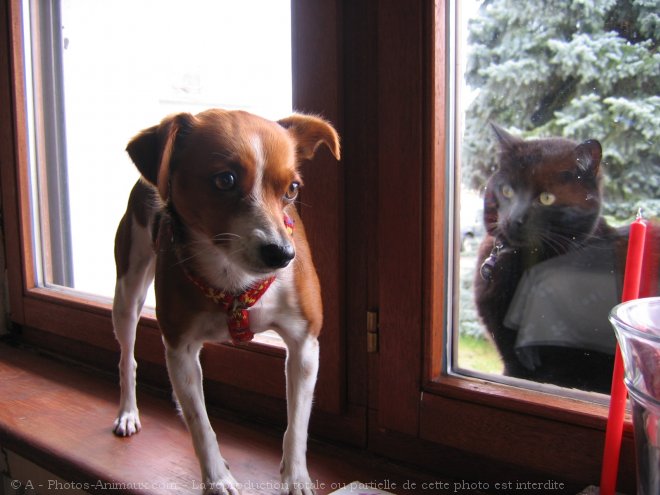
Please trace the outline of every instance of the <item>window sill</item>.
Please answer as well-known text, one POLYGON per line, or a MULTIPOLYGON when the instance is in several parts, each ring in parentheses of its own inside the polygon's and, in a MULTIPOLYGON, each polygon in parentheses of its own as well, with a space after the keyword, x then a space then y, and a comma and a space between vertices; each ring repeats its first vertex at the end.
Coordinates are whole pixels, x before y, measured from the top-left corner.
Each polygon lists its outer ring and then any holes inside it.
MULTIPOLYGON (((142 390, 138 391, 143 431, 131 438, 118 438, 110 431, 117 406, 118 390, 115 379, 23 349, 0 343, 0 396, 4 405, 0 410, 0 446, 37 465, 61 479, 80 484, 87 492, 109 492, 144 495, 201 493, 198 467, 187 431, 170 400, 142 390)), ((214 418, 213 422, 225 457, 228 461, 236 478, 244 483, 243 494, 277 494, 281 448, 281 433, 256 425, 214 418)), ((354 480, 395 484, 400 488, 407 481, 417 482, 417 486, 432 479, 418 473, 414 473, 360 451, 340 448, 311 440, 309 456, 310 473, 318 479, 318 495, 324 495, 354 480)), ((36 487, 40 493, 49 493, 48 486, 36 487)))

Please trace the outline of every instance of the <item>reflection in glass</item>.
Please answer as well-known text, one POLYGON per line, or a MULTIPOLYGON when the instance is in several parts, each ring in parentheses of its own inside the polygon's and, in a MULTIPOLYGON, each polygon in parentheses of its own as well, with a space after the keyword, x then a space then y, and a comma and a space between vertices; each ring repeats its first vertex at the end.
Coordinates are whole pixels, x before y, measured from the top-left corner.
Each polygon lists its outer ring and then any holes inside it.
POLYGON ((625 232, 614 229, 600 216, 601 204, 601 145, 595 140, 579 144, 562 138, 526 140, 518 139, 495 126, 501 147, 499 167, 486 184, 484 195, 484 218, 487 234, 482 241, 477 259, 478 272, 474 288, 478 312, 502 359, 506 375, 569 387, 609 392, 615 340, 607 319, 608 311, 618 301, 617 273, 621 272, 615 253, 625 251, 625 232))
MULTIPOLYGON (((458 278, 453 370, 463 373, 501 375, 591 391, 609 393, 615 339, 606 315, 619 300, 627 240, 627 225, 640 206, 651 220, 660 216, 660 149, 652 144, 660 141, 660 84, 657 48, 660 37, 656 16, 660 3, 625 0, 613 2, 491 0, 483 2, 456 2, 458 17, 458 67, 465 67, 459 74, 457 130, 457 194, 460 207, 460 242, 456 243, 458 278)), ((645 294, 658 293, 658 259, 657 228, 652 227, 645 269, 645 294)))

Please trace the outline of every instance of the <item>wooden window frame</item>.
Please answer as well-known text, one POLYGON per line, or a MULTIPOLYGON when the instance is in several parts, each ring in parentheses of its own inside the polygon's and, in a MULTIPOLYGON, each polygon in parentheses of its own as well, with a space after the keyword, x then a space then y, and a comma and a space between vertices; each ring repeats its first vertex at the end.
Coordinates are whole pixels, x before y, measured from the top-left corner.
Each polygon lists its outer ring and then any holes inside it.
MULTIPOLYGON (((378 125, 379 181, 378 224, 385 227, 378 230, 378 291, 380 336, 378 362, 377 392, 373 394, 369 444, 374 448, 465 479, 506 481, 508 476, 550 477, 580 487, 599 482, 608 406, 448 373, 441 366, 446 340, 447 308, 448 249, 452 249, 448 229, 448 190, 454 187, 446 170, 453 165, 448 156, 448 86, 457 82, 449 80, 447 23, 451 12, 449 0, 410 2, 384 0, 378 3, 378 125)), ((618 488, 633 492, 635 487, 634 442, 630 416, 625 423, 618 488)))

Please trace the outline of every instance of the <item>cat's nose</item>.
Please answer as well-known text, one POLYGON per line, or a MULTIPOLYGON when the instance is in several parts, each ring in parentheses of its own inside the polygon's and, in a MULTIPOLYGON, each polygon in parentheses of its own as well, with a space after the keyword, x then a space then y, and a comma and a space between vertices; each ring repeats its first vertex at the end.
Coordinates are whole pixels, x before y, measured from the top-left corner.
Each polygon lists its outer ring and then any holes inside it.
POLYGON ((526 223, 526 217, 520 217, 516 219, 515 219, 513 223, 515 229, 518 230, 522 230, 524 227, 526 223))
POLYGON ((508 223, 507 228, 507 236, 509 240, 517 243, 523 241, 524 235, 525 223, 525 218, 521 216, 522 217, 511 218, 508 223))
POLYGON ((528 214, 526 210, 517 209, 517 211, 513 211, 510 217, 510 221, 509 222, 511 227, 517 230, 522 229, 527 222, 528 214))

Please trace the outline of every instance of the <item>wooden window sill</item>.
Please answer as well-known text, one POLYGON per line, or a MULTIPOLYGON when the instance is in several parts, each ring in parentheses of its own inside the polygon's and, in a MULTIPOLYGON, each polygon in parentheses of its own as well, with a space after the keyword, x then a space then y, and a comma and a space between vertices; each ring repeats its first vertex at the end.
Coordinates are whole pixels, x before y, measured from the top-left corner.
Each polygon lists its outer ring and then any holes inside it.
MULTIPOLYGON (((143 430, 132 438, 118 438, 112 434, 112 423, 116 412, 119 390, 114 378, 31 351, 1 343, 0 348, 0 447, 24 458, 60 478, 81 486, 91 493, 98 492, 148 495, 157 494, 200 494, 199 471, 188 433, 171 400, 143 390, 138 391, 143 430)), ((214 423, 221 447, 235 477, 244 484, 243 495, 258 494, 277 494, 281 448, 281 433, 261 426, 214 418, 214 423)), ((399 490, 407 481, 418 485, 433 479, 410 471, 360 451, 350 450, 311 441, 309 448, 309 469, 319 484, 318 495, 328 494, 342 485, 354 481, 396 484, 399 490)), ((425 490, 404 490, 406 494, 429 493, 425 490)), ((37 487, 39 493, 49 493, 48 486, 37 487)), ((55 484, 52 492, 63 493, 55 484)))

